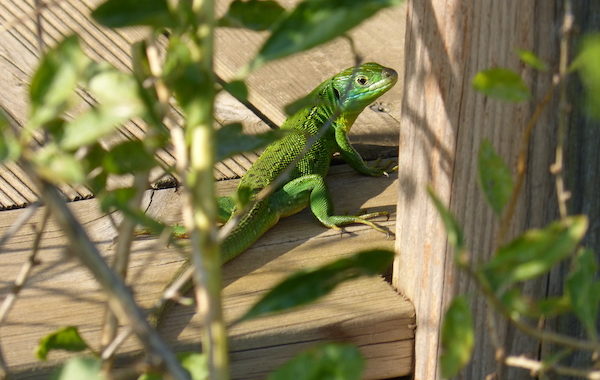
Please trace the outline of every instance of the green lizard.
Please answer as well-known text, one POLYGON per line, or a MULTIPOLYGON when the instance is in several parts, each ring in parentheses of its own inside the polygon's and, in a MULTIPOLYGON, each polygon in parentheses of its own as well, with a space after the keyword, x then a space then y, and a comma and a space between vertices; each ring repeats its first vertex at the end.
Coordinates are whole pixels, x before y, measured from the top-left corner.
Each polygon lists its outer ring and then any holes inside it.
MULTIPOLYGON (((362 223, 380 231, 386 232, 367 219, 387 213, 377 212, 358 216, 332 215, 332 205, 324 179, 328 171, 333 154, 339 152, 345 161, 359 173, 372 176, 386 175, 384 169, 368 166, 349 142, 348 133, 355 120, 365 107, 390 89, 397 82, 397 72, 376 63, 365 63, 358 67, 351 67, 325 81, 311 92, 308 104, 285 121, 281 128, 290 130, 286 136, 268 146, 242 178, 238 188, 254 196, 271 183, 291 164, 297 161, 284 185, 256 204, 240 219, 239 223, 224 240, 221 246, 221 254, 224 262, 231 260, 249 247, 281 218, 298 212, 310 205, 312 212, 323 225, 332 228, 354 223, 362 223), (301 157, 308 140, 316 135, 316 140, 310 149, 301 157)), ((235 200, 231 197, 221 197, 218 202, 220 219, 227 220, 235 211, 235 200)))
MULTIPOLYGON (((261 190, 270 185, 289 165, 294 165, 285 183, 265 198, 255 203, 250 210, 242 215, 238 223, 221 243, 221 254, 223 263, 233 259, 248 248, 283 217, 297 213, 309 205, 313 213, 321 223, 330 228, 334 228, 353 223, 362 223, 382 232, 387 232, 367 219, 388 213, 376 212, 358 216, 332 215, 332 205, 324 179, 328 171, 333 154, 338 151, 346 162, 361 174, 379 176, 387 174, 384 169, 368 166, 349 142, 348 133, 357 116, 372 102, 391 88, 397 82, 397 72, 375 63, 366 63, 358 67, 349 68, 322 83, 309 94, 307 105, 285 121, 281 128, 290 130, 283 138, 269 145, 242 178, 238 189, 255 197, 261 190), (310 138, 316 139, 310 149, 303 154, 310 138)), ((219 219, 224 222, 234 215, 236 202, 233 197, 219 197, 219 219)), ((186 277, 183 273, 191 274, 186 263, 181 267, 171 283, 186 277)), ((157 324, 164 313, 165 304, 150 318, 157 324)), ((181 291, 188 290, 192 283, 187 280, 181 291)))

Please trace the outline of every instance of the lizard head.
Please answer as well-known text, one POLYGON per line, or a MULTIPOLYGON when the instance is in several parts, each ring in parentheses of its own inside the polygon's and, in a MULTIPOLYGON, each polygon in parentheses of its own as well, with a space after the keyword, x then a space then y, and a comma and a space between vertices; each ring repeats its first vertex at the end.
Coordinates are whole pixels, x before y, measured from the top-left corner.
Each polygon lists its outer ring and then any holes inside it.
POLYGON ((333 89, 333 94, 339 103, 340 110, 345 117, 355 118, 366 107, 391 88, 397 82, 398 76, 397 72, 393 69, 382 66, 376 63, 366 63, 356 67, 352 67, 345 70, 334 76, 331 81, 333 89))

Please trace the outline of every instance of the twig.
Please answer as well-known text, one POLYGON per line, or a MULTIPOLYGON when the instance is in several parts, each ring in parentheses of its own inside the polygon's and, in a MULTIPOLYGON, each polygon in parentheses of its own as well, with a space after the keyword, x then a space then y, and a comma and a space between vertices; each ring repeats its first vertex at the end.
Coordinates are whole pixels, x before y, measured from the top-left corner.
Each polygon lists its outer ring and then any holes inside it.
MULTIPOLYGON (((134 231, 136 224, 135 220, 124 215, 117 233, 117 242, 114 259, 112 266, 113 270, 125 281, 128 267, 131 247, 134 237, 134 231)), ((133 209, 139 208, 144 195, 144 191, 148 184, 147 178, 148 172, 135 173, 134 180, 135 196, 126 205, 133 209)), ((116 317, 107 306, 106 316, 101 341, 102 347, 105 347, 114 340, 118 326, 118 322, 116 317)), ((107 374, 112 367, 112 357, 104 358, 103 369, 107 374)))
MULTIPOLYGON (((10 293, 6 297, 0 307, 0 326, 4 322, 10 310, 16 301, 19 294, 27 280, 34 266, 38 264, 36 257, 40 247, 41 239, 47 224, 49 216, 49 211, 46 209, 36 234, 33 244, 32 251, 29 256, 27 261, 23 265, 15 280, 10 293)), ((0 347, 0 379, 5 379, 8 375, 8 371, 2 351, 1 344, 0 347)))
POLYGON ((31 271, 37 263, 36 257, 38 253, 41 240, 43 234, 49 217, 49 211, 46 209, 39 227, 36 233, 32 249, 27 261, 23 265, 15 280, 10 293, 6 297, 0 307, 0 325, 4 322, 18 295, 26 282, 31 271))
POLYGON ((600 380, 600 370, 574 368, 545 363, 522 356, 509 356, 505 359, 505 363, 510 366, 527 369, 531 371, 532 376, 538 376, 545 372, 552 371, 559 375, 569 376, 573 376, 591 380, 600 380))
POLYGON ((189 380, 189 374, 182 368, 174 354, 158 334, 148 323, 142 310, 138 307, 130 290, 119 276, 112 271, 102 257, 98 249, 92 242, 86 232, 67 206, 62 196, 54 186, 39 177, 29 162, 22 160, 22 166, 37 186, 45 203, 64 233, 71 245, 70 253, 79 259, 82 264, 92 273, 103 289, 107 297, 111 309, 118 315, 121 320, 127 321, 147 351, 155 354, 157 359, 161 358, 173 378, 189 380))
POLYGON ((15 221, 7 230, 0 239, 0 247, 12 237, 35 213, 41 204, 38 200, 27 207, 19 216, 15 221))
POLYGON ((44 54, 45 49, 45 45, 43 37, 44 31, 42 21, 42 10, 46 5, 40 0, 34 0, 35 8, 35 15, 36 21, 35 19, 36 29, 36 37, 40 56, 44 54))
POLYGON ((16 26, 21 25, 26 21, 31 19, 35 16, 36 17, 41 13, 43 9, 48 8, 51 6, 58 5, 68 0, 58 0, 50 1, 52 0, 42 2, 38 0, 36 0, 36 5, 33 11, 22 15, 6 22, 0 25, 0 34, 16 26))
POLYGON ((516 165, 517 175, 517 180, 513 189, 509 202, 501 220, 497 241, 498 246, 505 240, 507 232, 513 217, 521 190, 524 183, 527 164, 529 144, 532 132, 537 122, 543 111, 552 98, 558 82, 555 81, 545 95, 541 102, 537 104, 533 114, 528 121, 525 129, 522 135, 521 140, 520 150, 516 165))
POLYGON ((551 173, 555 175, 555 183, 557 199, 561 218, 567 217, 567 207, 566 202, 570 197, 570 193, 565 188, 563 172, 564 166, 564 148, 566 131, 568 123, 569 104, 567 97, 567 77, 569 58, 569 42, 573 27, 574 17, 572 13, 571 0, 565 0, 564 5, 565 9, 564 13, 561 37, 560 48, 559 75, 564 78, 560 85, 560 91, 559 114, 557 136, 557 142, 555 152, 555 162, 550 166, 551 173))

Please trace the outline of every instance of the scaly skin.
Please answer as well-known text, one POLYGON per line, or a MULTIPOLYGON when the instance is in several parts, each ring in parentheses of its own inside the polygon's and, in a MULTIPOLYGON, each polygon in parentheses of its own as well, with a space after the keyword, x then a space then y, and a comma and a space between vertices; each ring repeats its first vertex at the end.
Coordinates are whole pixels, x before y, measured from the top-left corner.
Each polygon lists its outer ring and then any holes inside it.
MULTIPOLYGON (((268 146, 259 158, 242 178, 238 188, 246 188, 253 196, 267 186, 301 154, 310 138, 316 135, 323 126, 330 124, 307 153, 299 159, 284 185, 263 200, 256 203, 249 212, 242 216, 239 223, 226 238, 221 246, 222 261, 227 262, 246 250, 281 218, 298 212, 310 205, 313 214, 326 226, 332 228, 354 223, 362 223, 382 232, 387 232, 367 219, 388 213, 378 212, 358 216, 332 215, 332 205, 324 180, 334 153, 338 151, 348 164, 363 175, 378 176, 387 174, 383 169, 368 166, 348 141, 347 135, 356 118, 362 110, 391 88, 397 82, 397 72, 375 63, 366 63, 357 68, 353 67, 345 70, 324 82, 310 93, 308 105, 286 120, 282 128, 290 130, 289 134, 268 146)), ((220 197, 219 202, 219 216, 226 221, 233 214, 235 202, 231 197, 220 197)), ((158 324, 167 306, 163 305, 151 318, 152 323, 158 324)), ((171 283, 184 273, 190 264, 186 263, 178 271, 171 283)), ((180 290, 184 292, 192 286, 190 281, 180 290)))
MULTIPOLYGON (((312 101, 308 105, 286 120, 282 128, 291 130, 289 134, 268 146, 259 158, 242 178, 238 189, 246 188, 254 195, 267 186, 301 154, 309 138, 316 135, 329 120, 337 116, 311 148, 297 163, 285 185, 257 204, 241 219, 238 225, 225 240, 220 248, 224 263, 244 251, 283 217, 296 213, 310 205, 313 213, 325 226, 332 228, 354 223, 363 223, 383 232, 379 227, 366 219, 383 214, 375 213, 358 216, 333 216, 331 203, 324 180, 334 153, 339 152, 348 164, 363 175, 378 176, 386 174, 383 169, 367 166, 362 158, 350 144, 347 135, 356 118, 364 108, 390 89, 397 82, 397 72, 375 63, 366 63, 357 68, 349 68, 322 83, 309 96, 312 101)), ((223 197, 219 201, 221 215, 231 215, 233 202, 231 198, 223 197)))

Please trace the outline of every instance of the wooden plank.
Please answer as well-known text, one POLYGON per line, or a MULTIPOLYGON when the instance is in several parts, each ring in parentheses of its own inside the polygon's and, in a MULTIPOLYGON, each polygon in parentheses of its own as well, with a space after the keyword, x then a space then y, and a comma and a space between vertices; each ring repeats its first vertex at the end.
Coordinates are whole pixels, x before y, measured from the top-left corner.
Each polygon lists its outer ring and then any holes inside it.
MULTIPOLYGON (((346 341, 358 344, 367 359, 366 379, 374 379, 406 375, 411 371, 414 315, 410 303, 398 295, 381 278, 367 278, 345 284, 318 303, 292 313, 241 324, 230 330, 234 378, 247 379, 263 378, 267 372, 305 347, 323 341, 346 341)), ((96 345, 99 340, 99 326, 103 314, 100 294, 88 272, 63 257, 65 242, 60 230, 52 222, 44 235, 40 257, 42 263, 35 270, 0 333, 6 359, 18 378, 41 379, 49 365, 54 365, 66 355, 53 353, 49 363, 36 363, 31 353, 38 339, 60 326, 77 325, 86 339, 96 345)), ((284 219, 246 252, 224 268, 224 288, 226 317, 229 322, 238 317, 268 288, 293 271, 322 264, 364 248, 375 246, 393 248, 393 240, 364 226, 349 226, 345 235, 324 228, 306 211, 284 219)), ((393 213, 389 221, 379 221, 383 225, 393 229, 397 186, 395 178, 372 178, 360 176, 344 165, 334 167, 328 181, 337 209, 339 213, 355 213, 358 209, 385 210, 393 213)), ((129 272, 138 301, 145 307, 152 305, 167 281, 181 264, 182 258, 172 249, 159 245, 154 238, 140 238, 135 243, 129 272)), ((33 238, 32 228, 41 218, 39 210, 35 217, 14 236, 0 254, 0 277, 3 281, 2 295, 6 294, 8 285, 25 260, 33 238)), ((176 307, 168 316, 161 329, 169 341, 181 349, 197 349, 199 344, 198 320, 190 308, 176 307)), ((99 213, 94 200, 71 203, 71 207, 105 254, 110 254, 115 232, 108 218, 99 213)), ((149 213, 170 222, 180 221, 180 193, 174 189, 150 191, 146 197, 149 213)), ((6 229, 22 210, 0 212, 0 236, 6 229)), ((122 353, 130 353, 139 349, 137 342, 131 337, 122 348, 122 353)), ((229 193, 236 185, 236 181, 219 181, 219 192, 229 193)))
MULTIPOLYGON (((555 2, 522 2, 518 1, 492 2, 445 0, 434 0, 426 2, 409 2, 405 49, 407 58, 401 123, 398 215, 407 215, 397 222, 397 249, 400 253, 395 265, 394 285, 414 302, 417 316, 415 380, 439 379, 438 366, 440 322, 448 301, 457 293, 468 294, 475 317, 476 345, 472 362, 463 373, 466 379, 482 379, 495 370, 494 350, 485 320, 487 306, 465 274, 455 272, 452 256, 441 221, 426 193, 426 186, 430 185, 455 214, 464 230, 474 264, 488 259, 497 234, 497 219, 485 202, 477 184, 477 156, 480 142, 485 138, 489 139, 500 154, 514 167, 523 130, 536 102, 541 99, 551 84, 551 75, 536 75, 518 60, 515 49, 530 49, 547 62, 555 62, 555 41, 554 17, 556 13, 555 2), (511 104, 485 98, 471 89, 471 79, 477 71, 496 66, 507 67, 521 73, 532 86, 534 103, 511 104)), ((530 145, 527 178, 511 230, 512 235, 529 227, 543 225, 553 217, 552 186, 548 172, 552 157, 555 117, 547 111, 539 122, 530 145)), ((539 346, 501 323, 498 329, 506 349, 514 353, 537 357, 539 346)), ((544 297, 546 285, 543 280, 527 286, 526 291, 544 297)), ((500 378, 529 378, 527 372, 518 370, 496 375, 500 378)), ((556 109, 554 104, 547 109, 556 109)))

